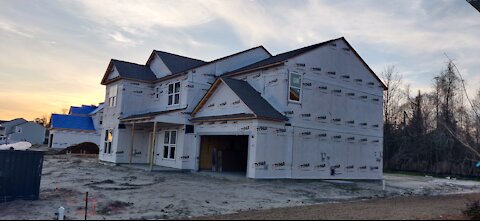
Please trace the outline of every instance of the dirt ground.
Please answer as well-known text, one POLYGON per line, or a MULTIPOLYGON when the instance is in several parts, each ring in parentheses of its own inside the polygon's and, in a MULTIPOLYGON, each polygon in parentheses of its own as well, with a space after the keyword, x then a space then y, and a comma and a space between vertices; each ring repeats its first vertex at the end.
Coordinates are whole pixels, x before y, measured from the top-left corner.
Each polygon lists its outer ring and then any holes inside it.
MULTIPOLYGON (((280 180, 252 180, 238 174, 162 172, 149 172, 123 166, 102 165, 97 159, 74 156, 46 156, 42 176, 40 201, 24 201, 20 200, 0 204, 0 219, 4 220, 15 219, 55 219, 55 213, 60 206, 66 207, 66 218, 75 220, 84 219, 85 192, 89 192, 88 219, 172 219, 233 214, 244 211, 252 211, 276 208, 290 208, 281 210, 289 211, 293 207, 335 202, 344 204, 351 201, 374 199, 382 199, 396 197, 400 200, 404 197, 417 196, 433 196, 437 195, 480 192, 480 183, 473 181, 452 180, 418 176, 394 175, 386 174, 386 191, 382 190, 381 182, 363 181, 280 180)), ((341 205, 337 210, 332 209, 331 214, 342 213, 341 205)), ((458 206, 464 206, 463 202, 458 206)))
POLYGON ((214 216, 195 218, 198 220, 396 220, 462 220, 467 219, 462 212, 466 209, 466 205, 475 200, 480 200, 480 194, 475 193, 473 194, 445 195, 439 196, 425 196, 403 197, 397 197, 385 199, 376 199, 352 202, 338 203, 328 203, 316 205, 286 208, 280 208, 257 211, 251 211, 228 215, 214 216))

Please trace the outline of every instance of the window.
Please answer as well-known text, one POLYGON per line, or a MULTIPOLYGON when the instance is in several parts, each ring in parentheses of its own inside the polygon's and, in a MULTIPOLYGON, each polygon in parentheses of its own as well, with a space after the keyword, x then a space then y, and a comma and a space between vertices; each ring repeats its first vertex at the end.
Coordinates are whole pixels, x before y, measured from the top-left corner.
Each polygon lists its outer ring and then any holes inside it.
POLYGON ((155 89, 155 99, 157 99, 158 101, 160 94, 160 89, 161 88, 157 87, 155 89))
POLYGON ((302 82, 301 75, 297 73, 290 73, 289 93, 289 101, 298 102, 302 101, 301 100, 301 92, 302 82))
POLYGON ((177 131, 165 131, 164 142, 164 152, 163 157, 164 159, 168 159, 175 160, 176 139, 177 135, 177 131))
POLYGON ((113 130, 109 129, 111 130, 106 130, 105 133, 104 151, 105 154, 111 154, 112 143, 113 139, 113 130))
POLYGON ((175 82, 177 83, 172 83, 168 85, 168 105, 177 105, 179 104, 180 94, 180 82, 175 82))
POLYGON ((115 107, 117 103, 117 85, 114 85, 110 87, 109 90, 108 101, 109 99, 109 107, 115 107))

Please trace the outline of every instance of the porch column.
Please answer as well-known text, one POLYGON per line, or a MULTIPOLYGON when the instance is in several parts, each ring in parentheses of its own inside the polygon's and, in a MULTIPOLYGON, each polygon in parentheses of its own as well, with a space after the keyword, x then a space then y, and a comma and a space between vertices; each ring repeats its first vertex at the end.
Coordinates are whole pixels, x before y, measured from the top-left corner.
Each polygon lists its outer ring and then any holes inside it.
POLYGON ((132 126, 131 140, 129 154, 129 164, 133 163, 132 162, 133 154, 134 138, 135 132, 134 134, 135 128, 135 123, 133 123, 132 126))
POLYGON ((154 161, 154 153, 156 137, 156 129, 157 123, 158 122, 154 121, 154 125, 152 135, 152 140, 150 148, 151 148, 150 151, 150 170, 153 171, 154 161))

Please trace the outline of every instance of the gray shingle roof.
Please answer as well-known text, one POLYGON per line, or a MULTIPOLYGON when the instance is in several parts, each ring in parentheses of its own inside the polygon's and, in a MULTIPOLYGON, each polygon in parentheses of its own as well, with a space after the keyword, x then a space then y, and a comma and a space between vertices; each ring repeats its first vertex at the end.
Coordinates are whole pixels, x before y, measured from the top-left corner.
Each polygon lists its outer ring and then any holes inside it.
POLYGON ((122 120, 128 120, 138 118, 144 118, 153 117, 162 114, 173 112, 181 110, 185 110, 187 108, 181 108, 179 109, 170 110, 162 111, 158 111, 145 113, 132 115, 121 119, 122 120))
POLYGON ((201 60, 186 57, 161 51, 155 51, 157 50, 153 51, 159 56, 168 68, 172 73, 177 73, 185 71, 197 66, 204 64, 205 62, 201 60))
POLYGON ((272 64, 278 63, 297 56, 315 49, 319 47, 330 43, 337 40, 341 39, 343 38, 337 38, 339 39, 335 39, 320 43, 302 48, 291 51, 276 55, 271 57, 252 64, 238 69, 224 74, 225 75, 236 73, 252 69, 258 68, 272 64))
POLYGON ((467 0, 472 6, 480 12, 480 0, 467 0))
POLYGON ((234 92, 249 108, 258 118, 263 118, 267 119, 287 121, 289 119, 283 115, 279 112, 269 103, 262 97, 260 93, 253 88, 248 82, 225 77, 222 77, 223 82, 230 88, 231 88, 234 92))
POLYGON ((133 63, 129 62, 112 59, 111 62, 115 67, 119 73, 121 77, 140 80, 147 81, 151 81, 156 80, 156 76, 151 70, 148 66, 133 63))

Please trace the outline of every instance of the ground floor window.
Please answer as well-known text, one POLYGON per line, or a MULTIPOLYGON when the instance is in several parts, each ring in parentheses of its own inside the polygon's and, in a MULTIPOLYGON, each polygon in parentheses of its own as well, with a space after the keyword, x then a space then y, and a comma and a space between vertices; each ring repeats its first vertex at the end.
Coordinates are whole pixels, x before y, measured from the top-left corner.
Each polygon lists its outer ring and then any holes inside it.
POLYGON ((165 131, 164 142, 164 149, 163 158, 166 159, 170 159, 174 160, 175 159, 176 141, 177 135, 177 131, 165 131))
POLYGON ((105 136, 104 149, 104 153, 107 154, 111 154, 112 152, 112 148, 113 134, 113 130, 111 129, 105 131, 105 136))

